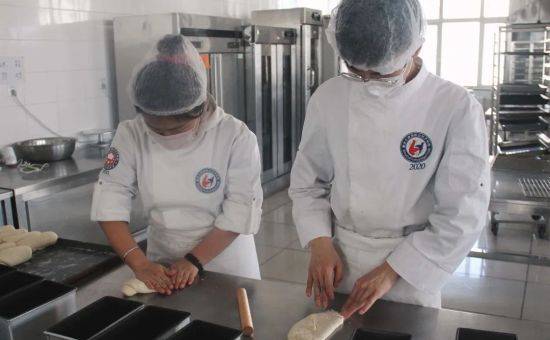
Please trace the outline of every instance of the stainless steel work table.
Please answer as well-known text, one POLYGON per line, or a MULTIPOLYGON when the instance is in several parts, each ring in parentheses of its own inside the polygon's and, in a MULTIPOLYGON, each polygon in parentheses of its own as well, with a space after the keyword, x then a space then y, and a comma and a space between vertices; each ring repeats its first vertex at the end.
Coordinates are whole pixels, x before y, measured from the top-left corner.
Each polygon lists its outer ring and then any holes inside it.
POLYGON ((71 158, 67 160, 55 162, 51 162, 46 170, 39 172, 27 174, 22 173, 16 168, 2 168, 0 171, 0 188, 12 191, 14 198, 17 217, 17 227, 29 229, 31 225, 30 220, 28 202, 35 199, 38 199, 76 187, 95 182, 100 171, 103 165, 103 160, 106 152, 106 148, 92 147, 88 146, 77 149, 71 158))
POLYGON ((0 189, 0 224, 9 224, 13 225, 14 223, 12 209, 12 200, 13 194, 11 190, 0 189))
MULTIPOLYGON (((191 313, 192 318, 204 320, 231 327, 238 328, 240 324, 235 293, 237 287, 245 287, 248 293, 255 329, 255 338, 261 340, 274 339, 285 340, 288 331, 294 323, 311 313, 319 311, 310 300, 305 297, 303 285, 277 281, 244 279, 215 273, 207 273, 207 278, 196 285, 167 297, 154 294, 135 297, 131 299, 148 304, 186 311, 191 313)), ((457 327, 463 327, 507 332, 517 334, 520 340, 550 340, 550 324, 448 310, 441 310, 410 305, 380 301, 364 316, 354 315, 332 339, 350 339, 355 328, 365 327, 375 329, 397 331, 412 334, 414 340, 455 340, 457 327)), ((77 302, 80 308, 106 295, 121 296, 120 289, 122 283, 133 275, 127 267, 122 267, 80 288, 77 293, 77 302)), ((344 302, 345 296, 338 294, 334 308, 338 309, 344 302)))

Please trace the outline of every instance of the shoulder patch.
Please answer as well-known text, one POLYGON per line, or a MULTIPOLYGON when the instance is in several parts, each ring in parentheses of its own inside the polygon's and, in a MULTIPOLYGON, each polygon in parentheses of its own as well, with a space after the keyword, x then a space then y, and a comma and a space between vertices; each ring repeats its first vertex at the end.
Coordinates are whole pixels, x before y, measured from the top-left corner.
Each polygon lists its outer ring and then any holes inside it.
POLYGON ((113 147, 112 146, 109 150, 105 159, 104 165, 103 169, 106 171, 112 170, 117 167, 118 164, 120 159, 119 153, 117 149, 113 147))

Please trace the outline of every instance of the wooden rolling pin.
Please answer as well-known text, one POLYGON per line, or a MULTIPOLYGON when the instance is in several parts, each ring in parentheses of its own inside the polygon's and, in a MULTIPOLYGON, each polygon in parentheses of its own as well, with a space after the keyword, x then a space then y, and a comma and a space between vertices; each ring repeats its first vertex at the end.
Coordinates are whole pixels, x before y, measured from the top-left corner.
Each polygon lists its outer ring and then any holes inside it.
POLYGON ((249 337, 252 337, 254 332, 253 324, 246 289, 244 288, 237 288, 237 294, 238 306, 243 334, 249 337))

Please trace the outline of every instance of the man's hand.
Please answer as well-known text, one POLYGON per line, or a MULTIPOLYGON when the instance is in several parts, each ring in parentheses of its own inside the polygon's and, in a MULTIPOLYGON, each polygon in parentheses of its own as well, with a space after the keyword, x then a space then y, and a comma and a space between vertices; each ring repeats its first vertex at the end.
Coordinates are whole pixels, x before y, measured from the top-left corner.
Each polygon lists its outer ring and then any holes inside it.
POLYGON ((172 273, 171 277, 172 283, 176 289, 182 289, 187 286, 191 286, 195 280, 198 274, 198 269, 191 263, 185 259, 172 263, 171 268, 172 273))
POLYGON ((334 288, 338 286, 342 279, 343 275, 343 265, 341 260, 332 243, 331 239, 327 237, 321 237, 310 241, 311 257, 309 266, 306 293, 308 297, 312 297, 312 290, 314 291, 316 304, 320 307, 327 308, 330 300, 334 299, 334 288))
POLYGON ((370 309, 375 302, 386 294, 394 285, 399 277, 399 276, 387 262, 384 263, 357 280, 351 293, 348 299, 341 310, 341 314, 344 318, 348 318, 358 311, 361 315, 370 309))
POLYGON ((171 271, 159 264, 147 260, 137 265, 132 268, 137 279, 142 280, 148 288, 153 289, 158 292, 166 295, 170 295, 174 287, 170 279, 171 271))

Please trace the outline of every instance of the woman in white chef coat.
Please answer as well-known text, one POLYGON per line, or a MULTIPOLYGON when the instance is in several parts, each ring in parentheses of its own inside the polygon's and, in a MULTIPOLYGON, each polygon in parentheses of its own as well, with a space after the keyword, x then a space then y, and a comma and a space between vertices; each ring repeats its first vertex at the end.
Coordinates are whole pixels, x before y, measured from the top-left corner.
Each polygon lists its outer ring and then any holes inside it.
POLYGON ((341 312, 347 318, 356 312, 365 313, 379 298, 440 308, 440 289, 468 253, 485 225, 490 194, 489 183, 488 145, 482 108, 466 90, 432 74, 427 70, 418 54, 423 43, 425 25, 419 0, 344 0, 333 13, 327 34, 329 40, 349 68, 349 73, 328 80, 316 91, 309 103, 300 148, 292 171, 290 195, 293 201, 293 214, 302 245, 312 248, 306 293, 310 297, 313 291, 317 304, 326 307, 333 296, 335 289, 350 295, 341 312))
POLYGON ((243 122, 224 112, 207 93, 207 81, 205 67, 197 51, 187 39, 180 35, 168 35, 159 41, 152 55, 135 69, 129 88, 130 97, 140 115, 134 119, 120 123, 94 191, 92 211, 92 219, 99 222, 111 245, 140 280, 150 288, 166 294, 189 285, 200 275, 203 269, 256 279, 261 278, 253 236, 259 229, 262 200, 260 160, 256 137, 243 122), (147 257, 139 248, 129 232, 131 201, 138 191, 149 219, 147 257))

